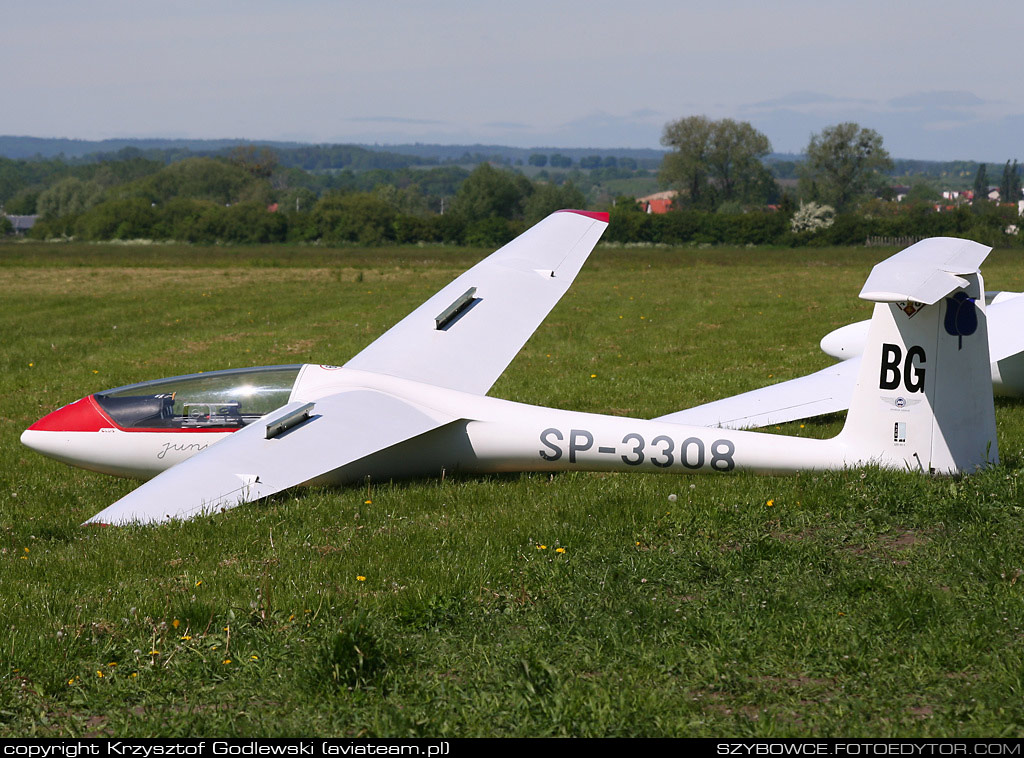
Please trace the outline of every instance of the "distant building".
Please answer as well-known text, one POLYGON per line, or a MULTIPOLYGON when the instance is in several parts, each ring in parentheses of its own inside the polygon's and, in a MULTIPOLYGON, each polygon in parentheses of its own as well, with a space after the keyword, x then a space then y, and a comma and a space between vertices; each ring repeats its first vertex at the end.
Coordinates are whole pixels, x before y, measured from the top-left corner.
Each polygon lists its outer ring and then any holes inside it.
POLYGON ((38 215, 4 215, 12 223, 14 234, 24 235, 28 230, 32 228, 39 217, 38 215))
POLYGON ((673 201, 678 193, 674 189, 653 194, 635 199, 643 211, 650 214, 663 214, 671 210, 673 201))

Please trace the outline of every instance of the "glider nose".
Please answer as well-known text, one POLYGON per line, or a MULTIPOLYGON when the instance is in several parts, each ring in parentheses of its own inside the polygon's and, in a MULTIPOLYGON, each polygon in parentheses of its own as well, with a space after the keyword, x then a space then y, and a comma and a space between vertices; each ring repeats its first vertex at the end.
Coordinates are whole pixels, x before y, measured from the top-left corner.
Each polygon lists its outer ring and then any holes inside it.
POLYGON ((51 432, 93 432, 98 431, 102 428, 110 428, 112 424, 102 411, 93 396, 91 395, 67 405, 45 416, 30 426, 26 431, 51 432))
POLYGON ((22 444, 39 453, 62 460, 67 459, 73 439, 68 433, 81 432, 96 432, 104 428, 109 428, 113 425, 105 416, 91 395, 67 405, 41 418, 23 432, 20 439, 22 444))

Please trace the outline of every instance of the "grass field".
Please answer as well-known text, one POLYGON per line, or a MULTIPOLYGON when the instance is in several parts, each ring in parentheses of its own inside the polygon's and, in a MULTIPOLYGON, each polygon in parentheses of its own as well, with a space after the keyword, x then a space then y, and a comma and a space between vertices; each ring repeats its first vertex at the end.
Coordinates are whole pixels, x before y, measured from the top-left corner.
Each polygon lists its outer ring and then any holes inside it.
MULTIPOLYGON (((1002 466, 966 479, 936 478, 870 470, 778 477, 584 474, 500 476, 375 483, 368 487, 294 490, 213 518, 152 528, 81 529, 78 524, 133 488, 135 484, 65 467, 21 448, 17 436, 36 418, 90 392, 145 379, 226 367, 303 362, 342 363, 487 251, 9 244, 0 252, 0 735, 758 736, 1024 736, 1024 513, 1021 490, 1024 402, 997 401, 1002 466)), ((892 251, 841 249, 782 251, 725 249, 626 251, 602 248, 492 391, 495 396, 556 407, 650 417, 806 373, 829 364, 816 345, 822 334, 871 311, 856 295, 872 264, 892 251)), ((1024 289, 1024 266, 1017 255, 996 252, 984 268, 989 289, 1024 289)), ((839 430, 840 417, 770 431, 827 437, 839 430)))

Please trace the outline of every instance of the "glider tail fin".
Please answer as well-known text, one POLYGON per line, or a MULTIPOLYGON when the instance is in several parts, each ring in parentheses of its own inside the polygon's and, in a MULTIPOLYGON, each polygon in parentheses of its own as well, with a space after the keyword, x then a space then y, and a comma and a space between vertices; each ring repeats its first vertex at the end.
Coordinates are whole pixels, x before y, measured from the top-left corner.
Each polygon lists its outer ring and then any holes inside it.
POLYGON ((976 256, 983 246, 961 240, 938 238, 919 243, 875 267, 860 296, 876 303, 846 424, 837 441, 846 445, 848 460, 934 473, 969 473, 998 460, 983 280, 975 262, 965 266, 962 255, 953 271, 915 249, 924 246, 933 254, 958 244, 976 256))

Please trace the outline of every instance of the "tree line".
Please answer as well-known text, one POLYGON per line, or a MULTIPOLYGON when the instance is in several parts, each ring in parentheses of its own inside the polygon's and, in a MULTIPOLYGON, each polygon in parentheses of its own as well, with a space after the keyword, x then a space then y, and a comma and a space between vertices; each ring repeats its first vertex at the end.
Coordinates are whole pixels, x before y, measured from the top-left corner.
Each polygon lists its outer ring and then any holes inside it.
POLYGON ((166 167, 155 174, 110 189, 76 177, 67 177, 39 195, 37 203, 42 216, 30 233, 37 238, 71 237, 86 240, 137 239, 165 239, 188 242, 314 242, 365 245, 420 242, 490 246, 502 244, 557 209, 586 206, 584 195, 571 183, 559 185, 532 182, 523 175, 481 164, 458 184, 443 213, 436 211, 418 185, 379 184, 372 190, 329 190, 320 195, 302 186, 274 189, 272 170, 262 160, 227 161, 195 157, 166 167))
MULTIPOLYGON (((360 161, 371 151, 343 146, 331 153, 318 146, 295 150, 286 163, 278 150, 257 146, 235 146, 227 154, 189 157, 167 163, 129 147, 104 161, 0 161, 0 200, 9 214, 42 216, 31 234, 39 238, 68 237, 89 240, 150 238, 195 242, 319 242, 330 244, 446 243, 490 246, 502 243, 552 211, 564 207, 611 209, 612 223, 605 240, 622 243, 803 245, 862 243, 868 236, 968 236, 997 245, 1015 241, 1016 210, 977 200, 972 206, 936 214, 937 193, 923 184, 913 187, 904 203, 893 203, 885 174, 894 165, 878 133, 853 123, 833 125, 810 137, 803 160, 791 166, 765 162, 771 151, 769 139, 747 122, 692 116, 667 123, 662 141, 667 148, 659 173, 661 184, 676 189, 673 210, 664 217, 646 215, 628 195, 595 202, 593 192, 598 182, 630 181, 638 175, 634 159, 594 155, 577 156, 582 170, 556 171, 553 165, 573 162, 557 153, 531 153, 532 175, 484 162, 471 171, 456 165, 411 165, 400 160, 389 168, 322 170, 313 165, 319 160, 360 161), (779 181, 774 173, 791 173, 797 181, 779 181)), ((1021 166, 1007 161, 999 187, 1004 198, 1020 196, 1021 166)), ((974 181, 977 198, 988 193, 987 165, 981 163, 974 181)))

